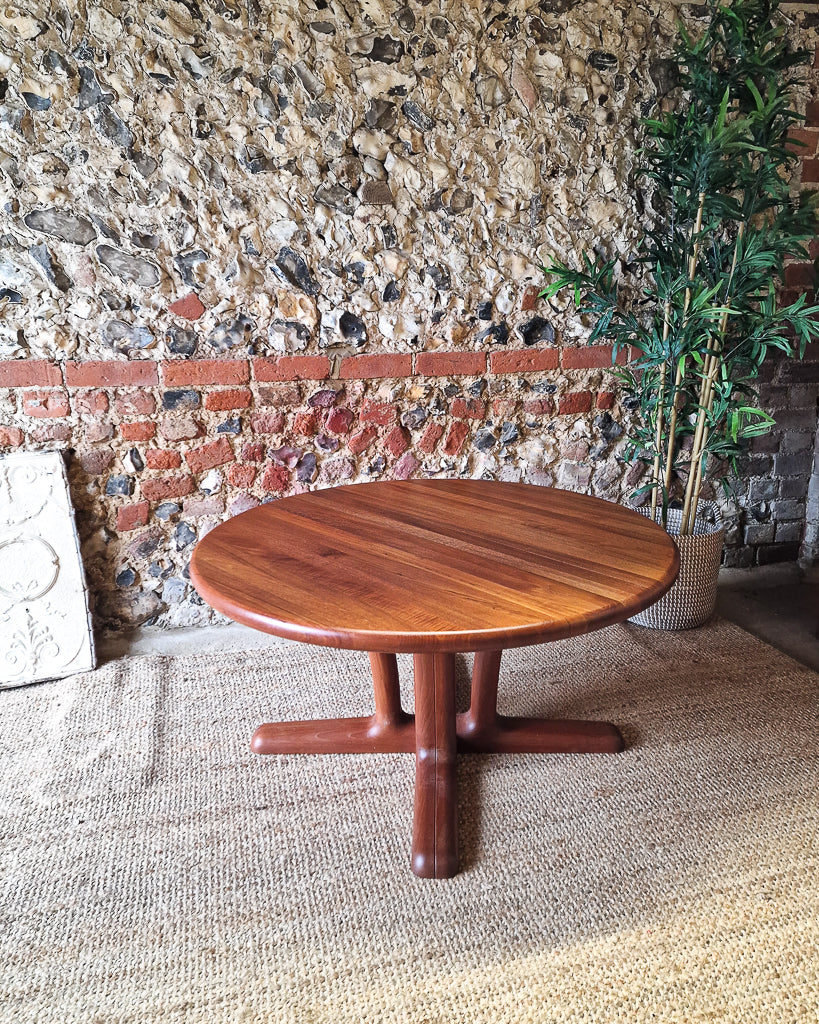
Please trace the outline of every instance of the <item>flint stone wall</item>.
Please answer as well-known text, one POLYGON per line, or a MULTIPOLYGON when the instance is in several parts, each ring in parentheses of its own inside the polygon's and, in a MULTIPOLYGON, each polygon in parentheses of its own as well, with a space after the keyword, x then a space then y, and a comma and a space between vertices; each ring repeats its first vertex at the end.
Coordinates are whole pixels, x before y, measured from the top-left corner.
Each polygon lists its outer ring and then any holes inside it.
MULTIPOLYGON (((675 85, 667 59, 677 16, 697 18, 696 5, 565 0, 497 3, 316 0, 66 4, 25 0, 0 7, 0 434, 0 450, 54 448, 66 451, 98 619, 111 625, 204 623, 212 617, 188 584, 186 567, 194 541, 224 517, 287 493, 341 482, 426 475, 480 476, 562 486, 624 501, 640 475, 622 459, 630 412, 610 371, 611 349, 585 346, 588 329, 562 302, 542 302, 540 263, 552 255, 575 260, 592 245, 628 253, 651 211, 650 198, 632 176, 638 124, 675 85)), ((819 375, 803 366, 792 408, 793 367, 783 363, 769 377, 772 399, 791 419, 763 443, 745 490, 745 510, 733 524, 728 559, 736 564, 794 555, 803 537, 819 375)), ((812 181, 818 122, 813 71, 800 99, 807 112, 805 178, 812 181)), ((815 46, 815 4, 786 9, 795 42, 815 46)), ((795 268, 788 286, 804 287, 805 267, 795 268)))

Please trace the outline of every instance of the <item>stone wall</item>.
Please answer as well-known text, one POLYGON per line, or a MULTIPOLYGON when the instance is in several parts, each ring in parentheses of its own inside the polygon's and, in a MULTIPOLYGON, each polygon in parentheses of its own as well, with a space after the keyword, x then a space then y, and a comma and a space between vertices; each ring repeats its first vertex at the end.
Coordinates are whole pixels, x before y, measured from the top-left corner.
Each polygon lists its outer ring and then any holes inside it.
MULTIPOLYGON (((559 485, 623 501, 637 479, 621 455, 629 411, 615 385, 607 346, 585 347, 587 328, 560 303, 539 301, 540 263, 551 255, 572 259, 591 245, 628 251, 651 207, 632 175, 637 123, 672 87, 666 62, 677 14, 695 18, 697 8, 670 2, 387 0, 241 0, 73 3, 22 0, 0 7, 0 426, 0 448, 60 448, 67 452, 87 566, 100 622, 182 624, 210 618, 186 579, 194 540, 227 515, 308 487, 389 477, 469 475, 559 485)), ((738 563, 791 555, 804 530, 809 450, 794 438, 816 409, 816 381, 801 383, 785 365, 770 382, 783 413, 799 395, 800 427, 783 428, 754 455, 769 467, 750 481, 729 557, 738 563)), ((815 46, 813 4, 786 8, 795 41, 815 46)), ((811 114, 806 179, 814 172, 818 123, 813 73, 801 99, 811 114)), ((800 288, 805 268, 794 269, 789 285, 800 288)))

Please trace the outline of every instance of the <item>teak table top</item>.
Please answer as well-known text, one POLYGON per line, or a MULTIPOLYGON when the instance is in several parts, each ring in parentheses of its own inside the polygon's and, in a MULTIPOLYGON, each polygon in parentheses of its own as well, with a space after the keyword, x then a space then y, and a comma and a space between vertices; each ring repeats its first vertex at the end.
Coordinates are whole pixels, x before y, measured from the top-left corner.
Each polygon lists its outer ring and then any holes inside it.
POLYGON ((650 605, 666 591, 677 574, 679 561, 676 545, 661 528, 632 510, 589 496, 526 484, 437 479, 342 486, 293 496, 250 510, 216 527, 197 545, 191 564, 191 578, 202 597, 217 610, 256 629, 308 643, 377 652, 451 652, 496 650, 581 634, 624 619, 650 605))

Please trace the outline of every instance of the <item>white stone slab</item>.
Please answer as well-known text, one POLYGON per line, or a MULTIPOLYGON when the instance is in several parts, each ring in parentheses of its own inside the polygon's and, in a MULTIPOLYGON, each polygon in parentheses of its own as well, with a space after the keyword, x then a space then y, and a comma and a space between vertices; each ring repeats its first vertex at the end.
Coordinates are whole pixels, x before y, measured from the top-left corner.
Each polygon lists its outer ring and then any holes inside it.
POLYGON ((0 688, 8 688, 94 669, 95 657, 86 584, 63 459, 59 453, 17 453, 0 457, 0 688))

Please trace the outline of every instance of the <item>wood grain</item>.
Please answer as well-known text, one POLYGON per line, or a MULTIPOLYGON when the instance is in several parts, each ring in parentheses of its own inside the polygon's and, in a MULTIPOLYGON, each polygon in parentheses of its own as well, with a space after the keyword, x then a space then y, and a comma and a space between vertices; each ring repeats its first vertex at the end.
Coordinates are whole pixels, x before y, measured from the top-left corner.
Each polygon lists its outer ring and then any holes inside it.
POLYGON ((530 485, 466 480, 429 480, 355 485, 298 495, 250 510, 215 528, 196 546, 189 571, 196 589, 209 604, 235 620, 264 631, 311 643, 377 652, 495 650, 580 634, 624 619, 656 601, 672 584, 678 570, 677 546, 661 528, 632 510, 584 495, 530 485))

